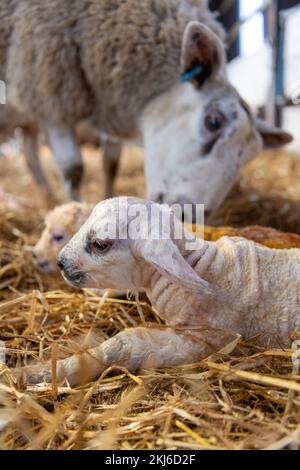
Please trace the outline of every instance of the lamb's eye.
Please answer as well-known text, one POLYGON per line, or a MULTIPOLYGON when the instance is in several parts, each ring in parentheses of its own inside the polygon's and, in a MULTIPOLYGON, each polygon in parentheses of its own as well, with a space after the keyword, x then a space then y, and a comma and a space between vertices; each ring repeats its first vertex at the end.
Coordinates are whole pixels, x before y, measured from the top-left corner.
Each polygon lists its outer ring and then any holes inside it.
POLYGON ((60 243, 65 239, 65 235, 61 234, 55 234, 54 236, 53 234, 52 240, 56 243, 60 243))
POLYGON ((226 119, 225 117, 220 111, 216 110, 211 110, 207 115, 205 119, 205 125, 207 129, 211 132, 215 132, 219 130, 223 127, 224 124, 226 119))
POLYGON ((111 248, 113 243, 110 241, 100 240, 96 240, 92 242, 92 247, 94 252, 101 254, 107 253, 111 248))

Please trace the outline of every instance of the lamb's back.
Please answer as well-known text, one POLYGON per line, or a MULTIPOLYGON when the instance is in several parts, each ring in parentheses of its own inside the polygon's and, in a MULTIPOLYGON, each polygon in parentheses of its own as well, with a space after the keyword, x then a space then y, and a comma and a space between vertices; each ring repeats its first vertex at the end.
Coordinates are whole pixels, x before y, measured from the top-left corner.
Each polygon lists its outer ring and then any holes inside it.
POLYGON ((244 337, 249 338, 256 335, 261 335, 261 341, 270 340, 273 345, 278 346, 280 341, 286 345, 290 344, 290 335, 300 328, 300 249, 272 249, 242 238, 234 238, 225 237, 216 242, 224 254, 227 261, 224 266, 228 267, 223 272, 223 283, 227 282, 230 287, 230 310, 235 313, 232 317, 237 326, 235 329, 242 333, 244 337))

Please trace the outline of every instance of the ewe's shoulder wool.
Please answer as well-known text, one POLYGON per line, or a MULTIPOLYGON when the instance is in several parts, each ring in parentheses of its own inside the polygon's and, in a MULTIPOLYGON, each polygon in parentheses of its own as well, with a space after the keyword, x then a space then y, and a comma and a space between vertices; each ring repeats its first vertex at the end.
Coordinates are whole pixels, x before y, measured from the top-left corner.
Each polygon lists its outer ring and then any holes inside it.
POLYGON ((72 126, 85 116, 95 115, 95 125, 109 133, 125 137, 135 137, 139 116, 149 101, 172 87, 179 80, 182 37, 187 23, 195 17, 209 25, 223 38, 223 31, 212 14, 205 9, 203 1, 177 0, 73 0, 20 0, 16 3, 5 0, 0 7, 0 16, 11 25, 12 15, 14 27, 1 27, 0 32, 7 40, 0 43, 6 45, 1 54, 8 57, 7 74, 9 100, 23 111, 37 119, 51 121, 54 125, 65 124, 72 126))

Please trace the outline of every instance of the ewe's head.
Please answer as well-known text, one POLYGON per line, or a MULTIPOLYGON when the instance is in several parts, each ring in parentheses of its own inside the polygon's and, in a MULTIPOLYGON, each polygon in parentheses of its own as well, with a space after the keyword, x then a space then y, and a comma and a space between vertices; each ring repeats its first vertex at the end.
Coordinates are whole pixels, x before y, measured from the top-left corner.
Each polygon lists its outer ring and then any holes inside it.
POLYGON ((247 105, 228 81, 225 70, 225 54, 224 47, 217 35, 205 26, 197 22, 192 22, 188 26, 184 35, 181 60, 182 82, 169 93, 159 97, 146 109, 143 122, 143 130, 145 139, 146 161, 146 171, 149 199, 171 205, 176 203, 185 204, 205 204, 207 215, 215 210, 224 199, 235 181, 242 166, 255 157, 264 148, 276 148, 292 140, 290 135, 277 128, 273 128, 263 121, 255 119, 247 105))
MULTIPOLYGON (((89 218, 79 231, 59 254, 58 263, 66 280, 76 287, 106 288, 135 290, 148 287, 149 279, 155 270, 176 284, 189 290, 209 291, 208 285, 197 275, 186 261, 182 255, 184 251, 183 243, 187 241, 188 235, 183 229, 182 225, 170 210, 157 204, 133 198, 122 197, 105 201, 96 206, 89 218)), ((202 245, 199 239, 197 246, 202 245)))
POLYGON ((91 208, 87 204, 83 204, 75 202, 71 202, 58 207, 57 207, 47 215, 45 222, 45 228, 33 251, 33 256, 38 267, 41 270, 48 273, 57 271, 57 257, 59 252, 79 229, 91 212, 91 208))

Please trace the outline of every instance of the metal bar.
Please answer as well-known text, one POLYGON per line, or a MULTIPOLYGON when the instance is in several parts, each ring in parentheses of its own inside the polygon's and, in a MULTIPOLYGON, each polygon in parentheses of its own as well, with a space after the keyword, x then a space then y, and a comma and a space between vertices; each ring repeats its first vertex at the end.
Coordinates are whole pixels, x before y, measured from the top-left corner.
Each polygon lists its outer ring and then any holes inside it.
POLYGON ((262 6, 256 10, 249 16, 246 18, 242 18, 237 22, 235 24, 230 30, 228 34, 228 42, 231 43, 236 39, 239 33, 240 28, 256 15, 256 14, 265 12, 276 0, 264 0, 264 2, 262 6))
POLYGON ((269 31, 269 39, 272 49, 272 78, 270 86, 270 90, 267 102, 266 109, 266 114, 267 120, 270 124, 275 125, 276 121, 278 120, 276 114, 276 83, 277 69, 278 57, 277 59, 278 51, 278 23, 279 19, 278 6, 278 1, 274 0, 270 6, 268 13, 269 31))
POLYGON ((281 127, 283 120, 283 112, 285 92, 284 74, 285 60, 284 54, 285 50, 285 27, 286 25, 284 16, 278 12, 278 35, 277 48, 275 56, 276 63, 275 70, 275 125, 281 127))
POLYGON ((226 15, 235 3, 238 0, 223 0, 223 3, 222 1, 221 5, 218 10, 221 16, 222 16, 226 15))

